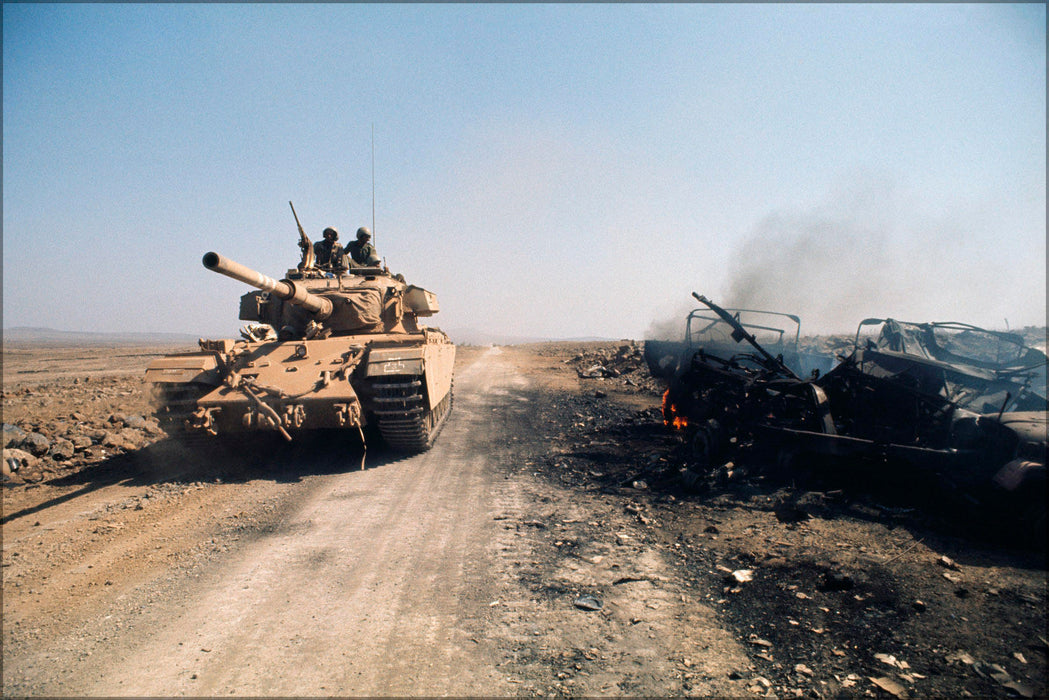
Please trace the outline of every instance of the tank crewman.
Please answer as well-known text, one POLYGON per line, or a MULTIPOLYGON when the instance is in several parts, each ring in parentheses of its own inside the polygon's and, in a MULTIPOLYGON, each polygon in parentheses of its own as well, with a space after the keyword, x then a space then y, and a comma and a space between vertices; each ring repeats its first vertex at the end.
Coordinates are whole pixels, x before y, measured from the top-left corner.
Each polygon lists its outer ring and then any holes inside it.
POLYGON ((371 233, 366 227, 362 227, 357 230, 356 240, 348 244, 346 251, 349 263, 351 267, 367 267, 378 266, 381 262, 374 246, 370 243, 371 233))
POLYGON ((329 227, 323 230, 323 240, 314 243, 315 264, 322 267, 343 267, 343 248, 338 242, 338 233, 336 229, 329 227))

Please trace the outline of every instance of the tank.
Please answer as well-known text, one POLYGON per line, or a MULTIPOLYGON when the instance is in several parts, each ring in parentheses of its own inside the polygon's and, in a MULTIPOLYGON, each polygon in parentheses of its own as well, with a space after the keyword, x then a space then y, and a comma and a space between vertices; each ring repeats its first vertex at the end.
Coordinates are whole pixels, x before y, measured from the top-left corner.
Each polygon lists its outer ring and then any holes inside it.
POLYGON ((257 431, 275 431, 288 440, 311 431, 330 429, 347 431, 365 443, 365 428, 374 427, 390 449, 415 454, 429 450, 452 406, 452 386, 455 346, 444 332, 419 323, 439 311, 436 295, 381 267, 326 269, 315 267, 304 233, 303 262, 279 281, 211 251, 203 255, 203 267, 256 288, 240 297, 239 319, 251 322, 241 330, 242 339, 199 340, 199 351, 164 356, 150 363, 146 371, 155 413, 165 430, 174 437, 208 439, 257 431))

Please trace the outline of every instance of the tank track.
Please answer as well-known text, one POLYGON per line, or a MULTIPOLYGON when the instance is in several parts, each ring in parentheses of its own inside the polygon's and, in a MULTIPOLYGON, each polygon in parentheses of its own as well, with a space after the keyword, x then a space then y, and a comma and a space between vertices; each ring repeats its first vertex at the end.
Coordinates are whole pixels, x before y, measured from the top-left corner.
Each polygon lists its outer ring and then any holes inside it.
POLYGON ((190 383, 175 384, 157 383, 152 390, 152 405, 161 428, 172 438, 187 444, 203 444, 209 442, 211 437, 202 431, 188 430, 186 424, 196 409, 198 400, 211 390, 213 386, 190 383))
POLYGON ((452 406, 452 393, 451 389, 432 411, 427 408, 427 402, 423 392, 422 376, 402 376, 388 378, 374 384, 376 408, 374 412, 380 434, 387 445, 395 451, 413 453, 420 453, 430 449, 452 406))

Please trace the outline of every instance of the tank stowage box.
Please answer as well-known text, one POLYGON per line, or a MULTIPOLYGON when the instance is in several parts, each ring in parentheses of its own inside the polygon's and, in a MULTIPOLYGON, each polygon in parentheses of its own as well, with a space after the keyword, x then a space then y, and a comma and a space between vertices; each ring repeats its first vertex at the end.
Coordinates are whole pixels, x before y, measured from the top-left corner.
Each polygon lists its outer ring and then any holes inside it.
POLYGON ((431 316, 439 311, 436 295, 426 290, 416 286, 412 285, 407 288, 405 295, 405 302, 406 306, 414 311, 416 315, 422 317, 431 316))
POLYGON ((275 430, 289 440, 298 432, 323 428, 350 429, 363 440, 363 427, 375 426, 388 446, 401 451, 420 452, 429 449, 452 405, 452 375, 455 347, 444 332, 418 324, 418 319, 439 311, 435 295, 378 266, 335 271, 315 268, 310 259, 278 281, 209 251, 202 260, 206 268, 258 288, 241 296, 239 318, 251 322, 242 330, 243 340, 201 340, 199 352, 170 355, 153 361, 146 370, 156 412, 168 434, 214 436, 258 430, 275 430))

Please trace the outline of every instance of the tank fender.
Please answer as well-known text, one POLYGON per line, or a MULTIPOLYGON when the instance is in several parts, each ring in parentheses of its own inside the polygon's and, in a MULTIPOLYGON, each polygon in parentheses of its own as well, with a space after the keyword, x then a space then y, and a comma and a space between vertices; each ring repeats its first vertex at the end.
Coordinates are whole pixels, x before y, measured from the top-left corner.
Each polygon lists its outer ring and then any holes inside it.
POLYGON ((185 353, 157 358, 150 362, 146 370, 145 381, 152 383, 170 383, 174 384, 193 383, 208 384, 218 386, 223 382, 217 357, 212 353, 185 353))

